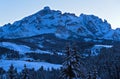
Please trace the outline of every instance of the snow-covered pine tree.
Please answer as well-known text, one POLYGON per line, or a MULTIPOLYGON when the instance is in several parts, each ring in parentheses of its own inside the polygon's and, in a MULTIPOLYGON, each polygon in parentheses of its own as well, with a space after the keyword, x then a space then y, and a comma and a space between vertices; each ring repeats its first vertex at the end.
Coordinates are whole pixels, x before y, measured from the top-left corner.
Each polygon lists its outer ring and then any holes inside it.
POLYGON ((1 67, 0 68, 0 79, 3 79, 3 75, 5 74, 5 70, 1 67))
POLYGON ((38 78, 42 79, 46 79, 45 74, 46 76, 46 73, 43 66, 42 65, 38 71, 38 75, 37 73, 38 78))
POLYGON ((88 72, 87 78, 85 79, 92 79, 92 75, 91 72, 88 72))
POLYGON ((7 73, 8 73, 8 79, 15 79, 17 77, 17 73, 12 63, 11 65, 7 73))
POLYGON ((22 71, 22 79, 29 79, 28 70, 26 66, 26 65, 25 63, 24 68, 22 71))
POLYGON ((93 72, 93 74, 92 79, 100 79, 100 76, 99 78, 97 70, 94 66, 93 69, 94 67, 93 72))
POLYGON ((63 64, 62 70, 60 75, 60 79, 75 79, 73 78, 78 79, 79 79, 83 77, 84 77, 84 69, 83 64, 81 60, 80 54, 78 54, 78 51, 77 53, 76 48, 71 49, 69 45, 66 50, 66 56, 65 60, 63 64))

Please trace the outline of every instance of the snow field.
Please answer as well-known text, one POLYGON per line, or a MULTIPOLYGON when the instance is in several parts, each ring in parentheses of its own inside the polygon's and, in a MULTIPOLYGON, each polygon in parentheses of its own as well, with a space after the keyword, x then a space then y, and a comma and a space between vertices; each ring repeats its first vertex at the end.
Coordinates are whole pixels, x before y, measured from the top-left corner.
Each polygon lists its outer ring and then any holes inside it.
POLYGON ((60 69, 61 65, 57 64, 53 64, 45 62, 32 62, 17 60, 0 60, 0 67, 1 67, 5 70, 7 71, 12 63, 14 67, 17 68, 18 73, 19 72, 23 69, 25 64, 26 64, 27 68, 31 68, 29 69, 34 68, 36 70, 38 70, 42 65, 46 71, 48 68, 51 70, 51 68, 58 69, 60 69))

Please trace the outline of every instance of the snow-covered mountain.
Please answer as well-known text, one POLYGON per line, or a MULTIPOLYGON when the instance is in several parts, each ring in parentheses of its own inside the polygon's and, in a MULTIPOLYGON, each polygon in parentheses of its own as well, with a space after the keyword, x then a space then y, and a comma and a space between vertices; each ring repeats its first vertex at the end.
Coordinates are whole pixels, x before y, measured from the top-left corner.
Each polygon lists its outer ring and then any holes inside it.
MULTIPOLYGON (((59 71, 60 68, 61 70, 62 64, 65 60, 66 54, 67 52, 72 53, 70 56, 74 55, 74 52, 78 52, 80 55, 80 62, 82 59, 84 63, 85 62, 84 66, 86 66, 87 71, 91 71, 95 69, 92 68, 100 68, 94 70, 104 69, 102 70, 100 75, 102 76, 105 70, 103 67, 111 65, 111 71, 118 70, 114 68, 120 65, 115 63, 120 59, 119 53, 120 43, 120 28, 118 28, 114 30, 112 29, 110 24, 105 20, 103 20, 96 16, 92 15, 81 14, 80 16, 76 16, 75 14, 69 13, 62 13, 61 11, 57 10, 52 10, 48 7, 44 7, 44 9, 43 9, 38 12, 34 14, 24 18, 11 24, 10 23, 0 27, 0 71, 1 69, 3 74, 3 72, 2 67, 6 72, 6 74, 0 75, 0 78, 8 76, 8 72, 7 72, 12 65, 16 68, 19 74, 17 75, 21 76, 21 70, 22 72, 25 67, 25 69, 29 68, 30 72, 28 73, 33 73, 35 70, 35 74, 39 77, 37 73, 42 74, 40 75, 46 76, 46 74, 49 78, 45 77, 45 79, 53 79, 52 75, 56 78, 54 79, 58 79, 55 76, 56 72, 59 76, 59 73, 55 70, 57 69, 59 71), (48 75, 47 71, 52 74, 48 75), (38 72, 41 71, 41 67, 42 68, 42 72, 38 72), (70 48, 68 49, 69 44, 70 48), (53 71, 56 71, 55 74, 53 71), (67 50, 66 52, 66 48, 67 46, 67 50), (43 71, 44 69, 45 71, 44 73, 43 71)), ((107 78, 106 75, 109 76, 107 72, 104 79, 110 79, 109 77, 107 78)), ((75 57, 71 57, 69 58, 73 58, 75 57)), ((7 79, 9 78, 5 78, 3 79, 7 79)), ((31 79, 35 79, 37 78, 33 78, 31 79)))
POLYGON ((107 39, 116 40, 120 40, 120 29, 116 29, 116 30, 111 29, 111 25, 105 20, 104 21, 98 17, 93 15, 89 15, 81 14, 79 17, 74 14, 70 13, 62 13, 61 11, 57 10, 52 10, 48 7, 44 7, 44 9, 43 9, 38 12, 34 14, 24 18, 21 20, 17 21, 12 24, 7 24, 2 27, 0 27, 0 38, 10 38, 10 39, 14 38, 18 38, 29 37, 38 35, 47 34, 51 33, 55 35, 56 37, 64 39, 68 39, 68 38, 72 37, 76 38, 85 37, 93 39, 107 39))

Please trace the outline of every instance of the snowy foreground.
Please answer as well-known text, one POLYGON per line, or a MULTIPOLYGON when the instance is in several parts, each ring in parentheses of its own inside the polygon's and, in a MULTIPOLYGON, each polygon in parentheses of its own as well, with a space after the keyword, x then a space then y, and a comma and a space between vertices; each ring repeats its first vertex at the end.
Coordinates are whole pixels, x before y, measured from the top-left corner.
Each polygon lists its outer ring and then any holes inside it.
POLYGON ((35 68, 35 70, 38 70, 42 65, 46 71, 49 67, 50 70, 51 68, 58 69, 62 66, 58 64, 53 64, 45 62, 30 62, 18 60, 0 60, 0 67, 1 67, 5 70, 7 71, 8 70, 10 65, 13 64, 15 68, 17 68, 18 73, 19 72, 24 68, 24 64, 26 64, 27 68, 35 68))

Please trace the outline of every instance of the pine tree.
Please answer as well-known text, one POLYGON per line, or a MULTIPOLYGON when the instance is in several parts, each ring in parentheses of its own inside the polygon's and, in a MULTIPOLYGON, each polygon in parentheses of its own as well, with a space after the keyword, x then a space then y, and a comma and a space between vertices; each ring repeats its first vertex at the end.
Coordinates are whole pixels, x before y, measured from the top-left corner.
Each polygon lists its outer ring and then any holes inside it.
POLYGON ((29 79, 28 70, 26 66, 26 65, 25 63, 24 68, 22 71, 22 79, 29 79))
POLYGON ((84 71, 83 73, 84 68, 83 67, 83 63, 82 63, 80 55, 77 53, 76 48, 71 49, 69 46, 68 46, 66 50, 66 53, 67 55, 63 64, 63 65, 60 77, 62 79, 67 79, 80 78, 84 76, 84 71))
POLYGON ((92 79, 92 75, 90 71, 87 76, 87 79, 92 79))
POLYGON ((36 76, 36 72, 34 68, 30 69, 29 70, 29 79, 37 79, 36 76))
POLYGON ((13 65, 14 64, 11 64, 10 69, 8 71, 8 78, 11 79, 15 79, 17 75, 17 73, 13 65))
POLYGON ((92 79, 100 79, 98 75, 97 69, 94 67, 93 66, 94 70, 93 68, 93 74, 92 79))
POLYGON ((4 76, 5 71, 1 66, 0 69, 0 79, 3 79, 3 74, 4 76))

